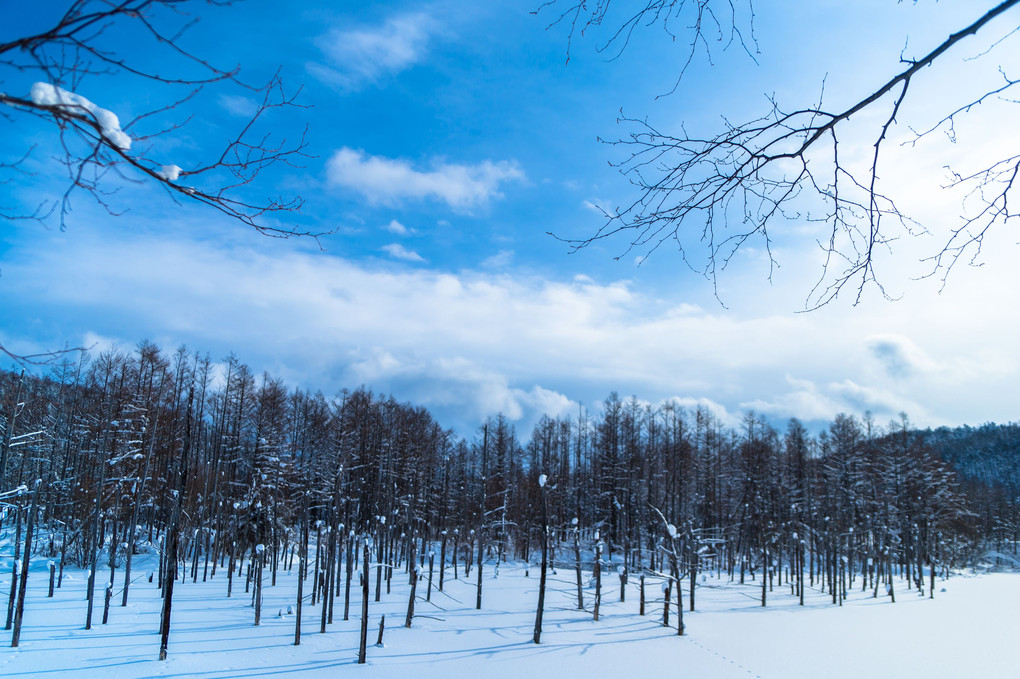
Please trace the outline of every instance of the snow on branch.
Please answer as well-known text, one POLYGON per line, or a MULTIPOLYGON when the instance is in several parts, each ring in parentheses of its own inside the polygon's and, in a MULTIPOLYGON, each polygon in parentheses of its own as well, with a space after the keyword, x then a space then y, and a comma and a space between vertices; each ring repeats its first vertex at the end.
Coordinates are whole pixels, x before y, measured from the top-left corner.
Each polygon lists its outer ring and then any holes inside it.
MULTIPOLYGON (((17 123, 16 114, 28 114, 51 124, 57 133, 60 151, 57 161, 67 172, 68 186, 61 197, 18 215, 5 208, 4 218, 44 220, 58 212, 61 229, 66 225, 74 193, 84 193, 114 216, 124 212, 111 201, 121 179, 129 182, 148 181, 162 186, 176 203, 199 202, 268 236, 321 235, 267 219, 272 215, 291 213, 303 206, 300 196, 250 198, 252 185, 260 173, 273 165, 296 166, 306 155, 305 129, 289 139, 267 131, 269 113, 303 109, 297 98, 300 91, 285 91, 279 71, 259 86, 242 80, 240 67, 221 68, 185 48, 181 37, 200 20, 186 10, 203 4, 189 0, 74 0, 50 28, 0 44, 0 113, 17 123), (181 136, 192 115, 205 115, 200 97, 212 85, 241 89, 256 104, 235 133, 224 133, 218 152, 214 146, 205 161, 160 157, 158 138, 171 134, 181 136), (147 92, 166 94, 165 104, 152 107, 126 124, 110 109, 100 105, 100 92, 123 88, 139 81, 147 92), (140 40, 135 53, 118 54, 122 42, 108 34, 130 32, 140 40), (36 80, 24 97, 11 93, 19 90, 4 81, 26 77, 36 80), (141 53, 160 55, 155 70, 142 65, 141 53)), ((0 173, 20 170, 21 162, 0 165, 0 173)), ((232 3, 227 2, 204 5, 212 9, 232 3)))

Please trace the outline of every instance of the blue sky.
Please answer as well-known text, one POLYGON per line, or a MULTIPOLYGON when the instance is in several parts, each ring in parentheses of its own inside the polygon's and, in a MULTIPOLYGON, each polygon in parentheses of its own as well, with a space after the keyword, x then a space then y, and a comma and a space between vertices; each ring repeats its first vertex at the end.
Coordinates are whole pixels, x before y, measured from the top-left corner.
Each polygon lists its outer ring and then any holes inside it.
MULTIPOLYGON (((960 144, 933 143, 893 158, 886 179, 933 233, 900 241, 879 261, 895 302, 869 290, 860 306, 844 298, 814 313, 799 313, 820 270, 816 226, 792 221, 775 235, 780 268, 772 278, 759 244, 749 243, 719 280, 719 293, 664 248, 645 259, 615 240, 575 253, 546 232, 568 238, 589 235, 602 223, 594 205, 614 209, 636 196, 609 163, 623 159, 619 148, 597 142, 626 135, 619 111, 661 126, 717 131, 721 114, 740 122, 766 111, 766 94, 793 105, 816 101, 823 79, 832 107, 858 99, 899 69, 898 56, 926 51, 979 12, 960 3, 778 2, 756 7, 754 60, 739 49, 712 47, 711 63, 700 53, 675 92, 667 96, 686 53, 657 30, 644 30, 616 60, 596 51, 608 34, 595 30, 574 41, 568 64, 566 30, 521 1, 406 3, 275 3, 251 0, 232 8, 200 8, 202 20, 186 37, 186 46, 218 65, 241 64, 248 81, 265 80, 277 69, 305 107, 268 120, 274 134, 295 137, 308 125, 308 153, 300 168, 274 167, 249 189, 256 195, 302 195, 306 205, 287 225, 332 233, 319 241, 266 239, 205 209, 176 205, 157 187, 110 179, 119 216, 111 216, 80 194, 66 230, 33 222, 5 221, 0 238, 0 342, 22 354, 76 344, 130 348, 144 337, 170 350, 182 343, 219 359, 233 351, 253 368, 328 394, 361 384, 430 407, 443 423, 469 435, 485 416, 502 411, 527 435, 539 414, 576 414, 579 403, 593 409, 612 390, 654 403, 666 398, 707 405, 732 424, 751 407, 780 422, 794 415, 813 422, 870 409, 882 423, 904 410, 921 426, 1015 420, 1018 398, 1016 242, 1001 228, 973 268, 958 267, 943 292, 918 261, 960 213, 959 198, 939 190, 942 167, 1017 142, 1009 112, 988 105, 959 128, 960 144)), ((252 105, 244 89, 212 86, 190 105, 191 123, 148 143, 149 154, 189 169, 240 124, 252 105)), ((0 154, 14 159, 36 144, 27 175, 0 186, 0 205, 30 207, 64 191, 51 130, 29 119, 2 120, 0 154)), ((925 123, 946 105, 946 82, 981 85, 968 60, 1011 29, 1007 19, 919 85, 899 131, 925 123)), ((168 101, 166 92, 122 78, 93 78, 75 90, 126 120, 168 101)), ((61 3, 13 7, 1 40, 42 24, 61 3)), ((157 67, 173 63, 131 34, 114 34, 116 49, 157 67)), ((28 92, 33 75, 3 73, 7 92, 28 92)), ((978 73, 1009 65, 1008 41, 978 73)))

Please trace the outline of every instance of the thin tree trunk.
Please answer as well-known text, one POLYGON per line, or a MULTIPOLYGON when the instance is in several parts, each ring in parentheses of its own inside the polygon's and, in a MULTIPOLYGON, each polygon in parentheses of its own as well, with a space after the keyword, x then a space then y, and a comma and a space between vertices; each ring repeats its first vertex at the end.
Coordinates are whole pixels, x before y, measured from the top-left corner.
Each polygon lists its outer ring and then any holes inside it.
POLYGON ((542 555, 540 577, 539 594, 533 641, 538 645, 541 640, 544 606, 546 589, 548 558, 548 547, 549 539, 547 505, 544 483, 545 475, 540 478, 540 491, 542 495, 542 555))
POLYGON ((174 583, 176 579, 177 568, 178 531, 177 524, 179 511, 175 510, 174 516, 171 522, 168 539, 168 552, 166 559, 165 589, 161 619, 159 660, 167 659, 174 583))
POLYGON ((370 546, 366 537, 363 552, 362 598, 362 609, 360 641, 358 663, 363 665, 366 661, 368 625, 368 613, 370 589, 369 586, 369 574, 370 546))
POLYGON ((413 538, 410 542, 410 550, 408 562, 410 574, 410 593, 405 621, 405 627, 409 629, 412 625, 412 621, 414 614, 415 601, 419 570, 419 566, 415 558, 415 547, 413 538))
POLYGON ((20 581, 13 623, 13 633, 11 647, 17 647, 19 642, 26 596, 30 559, 39 492, 42 484, 40 480, 36 480, 35 487, 29 511, 26 533, 24 553, 20 576, 20 581))
POLYGON ((254 625, 259 627, 261 618, 261 611, 263 595, 263 569, 266 550, 265 545, 260 543, 256 545, 253 563, 254 567, 253 583, 254 591, 254 625))
POLYGON ((579 533, 579 527, 575 525, 574 534, 574 542, 575 564, 576 575, 577 597, 577 606, 578 610, 583 610, 584 606, 583 601, 583 590, 582 575, 579 533))
POLYGON ((478 534, 477 567, 477 582, 476 609, 480 610, 482 606, 483 576, 483 547, 481 523, 479 521, 478 534))
POLYGON ((20 562, 15 559, 12 563, 12 571, 11 584, 9 594, 8 609, 5 630, 12 630, 14 612, 16 607, 20 569, 20 562))
POLYGON ((356 547, 355 543, 356 539, 353 529, 349 536, 346 563, 346 573, 343 620, 349 620, 351 582, 352 583, 355 549, 356 547))
POLYGON ((694 537, 692 530, 690 568, 689 605, 691 613, 695 611, 695 595, 697 574, 698 572, 699 557, 697 541, 694 537))
POLYGON ((434 552, 430 550, 429 552, 428 559, 429 567, 427 592, 426 601, 431 601, 431 594, 433 586, 434 560, 434 552))
POLYGON ((102 518, 101 506, 102 496, 102 490, 105 480, 107 464, 107 459, 100 464, 100 475, 97 488, 95 509, 90 538, 91 560, 87 588, 87 613, 85 629, 90 630, 91 626, 94 603, 94 591, 99 548, 98 539, 100 522, 102 518))
POLYGON ((307 569, 307 543, 309 512, 309 500, 307 491, 303 493, 302 510, 299 539, 299 546, 300 550, 296 602, 295 638, 294 645, 300 645, 303 596, 303 587, 307 569))
POLYGON ((443 590, 446 559, 446 552, 448 535, 446 530, 442 530, 442 535, 440 557, 440 564, 438 589, 441 593, 443 590))

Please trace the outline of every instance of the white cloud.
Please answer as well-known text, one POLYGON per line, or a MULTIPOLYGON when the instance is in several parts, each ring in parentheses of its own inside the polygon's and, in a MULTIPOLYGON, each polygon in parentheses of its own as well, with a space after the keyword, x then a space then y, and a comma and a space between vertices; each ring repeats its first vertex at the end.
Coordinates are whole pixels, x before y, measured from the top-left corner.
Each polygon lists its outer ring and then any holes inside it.
POLYGON ((395 219, 394 218, 391 222, 383 227, 387 231, 394 234, 403 236, 405 235, 409 235, 410 231, 407 227, 395 219))
POLYGON ((893 390, 864 387, 850 379, 820 385, 808 379, 797 379, 787 375, 785 382, 790 386, 787 392, 778 391, 770 399, 757 399, 739 404, 741 408, 754 411, 780 419, 797 418, 803 421, 831 421, 839 413, 863 414, 867 410, 878 418, 893 417, 901 411, 907 411, 922 419, 929 419, 929 414, 915 401, 893 390))
MULTIPOLYGON (((740 410, 752 408, 781 421, 789 417, 822 421, 841 411, 859 415, 869 408, 880 422, 904 409, 921 426, 1015 418, 1013 406, 1020 397, 1020 368, 1015 358, 1016 321, 1012 315, 989 313, 971 298, 957 308, 953 291, 936 299, 943 314, 925 306, 881 305, 848 314, 834 307, 809 315, 735 313, 701 300, 651 299, 626 281, 600 282, 583 275, 562 279, 484 270, 451 272, 363 264, 273 241, 226 249, 205 241, 184 239, 170 228, 165 236, 133 232, 104 239, 84 230, 56 234, 14 251, 4 269, 4 284, 18 291, 6 309, 11 317, 37 318, 44 307, 62 328, 59 340, 39 341, 54 346, 89 332, 130 342, 148 337, 170 351, 181 343, 219 358, 232 350, 256 371, 267 370, 294 384, 331 393, 363 383, 378 391, 427 405, 443 423, 469 435, 483 417, 501 411, 518 422, 523 437, 540 413, 576 413, 575 403, 598 404, 613 390, 653 402, 676 395, 681 405, 710 407, 726 424, 739 424, 740 410), (893 376, 874 348, 890 346, 897 362, 913 366, 910 379, 893 376)), ((987 293, 1000 311, 1015 303, 1020 281, 987 293)), ((4 344, 19 346, 11 328, 3 328, 4 344)))
POLYGON ((453 210, 464 211, 485 205, 492 199, 501 197, 500 188, 504 182, 525 180, 525 174, 515 161, 484 161, 475 165, 451 164, 436 161, 430 170, 417 170, 406 160, 367 155, 362 151, 344 147, 333 154, 327 165, 327 173, 330 184, 359 193, 371 202, 393 204, 405 199, 421 199, 430 198, 446 202, 453 210))
POLYGON ((389 19, 380 26, 350 30, 333 29, 315 41, 330 65, 315 63, 308 64, 308 70, 317 77, 344 90, 355 90, 393 74, 406 70, 422 60, 426 53, 432 36, 438 27, 435 21, 424 12, 403 14, 389 19))
POLYGON ((850 406, 847 410, 858 413, 868 411, 878 415, 894 416, 900 412, 907 412, 914 420, 930 423, 934 420, 928 410, 916 401, 901 394, 895 393, 892 389, 858 384, 855 380, 849 378, 829 385, 829 389, 835 394, 840 397, 850 406))
POLYGON ((373 347, 367 350, 356 350, 345 374, 350 383, 382 384, 401 393, 403 397, 442 413, 457 412, 459 417, 479 425, 486 417, 500 413, 519 426, 521 436, 527 436, 542 414, 556 417, 576 412, 577 403, 561 393, 535 385, 528 389, 511 386, 506 376, 462 356, 428 357, 406 355, 402 361, 382 347, 373 347))
POLYGON ((706 410, 725 427, 739 428, 741 421, 741 416, 730 412, 726 406, 706 397, 676 396, 664 399, 655 405, 659 406, 670 403, 692 411, 700 407, 706 410))
POLYGON ((511 250, 500 250, 499 252, 482 260, 481 265, 483 268, 498 269, 506 268, 512 263, 515 253, 511 250))
POLYGON ((258 103, 247 97, 236 95, 223 95, 219 97, 219 104, 227 111, 233 115, 240 117, 251 117, 258 111, 258 103))
POLYGON ((426 260, 416 252, 408 249, 401 244, 394 243, 383 246, 381 249, 394 258, 407 261, 416 262, 425 262, 426 260))

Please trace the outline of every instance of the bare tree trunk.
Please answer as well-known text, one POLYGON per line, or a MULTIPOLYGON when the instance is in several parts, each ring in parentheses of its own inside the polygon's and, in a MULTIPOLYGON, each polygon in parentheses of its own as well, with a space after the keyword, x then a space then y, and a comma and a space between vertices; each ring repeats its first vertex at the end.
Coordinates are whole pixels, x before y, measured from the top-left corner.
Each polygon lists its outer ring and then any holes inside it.
POLYGON ((117 547, 117 523, 115 514, 112 523, 109 560, 110 572, 110 577, 106 586, 102 624, 104 625, 108 623, 110 606, 115 578, 116 559, 117 547))
POLYGON ((698 550, 698 542, 692 528, 690 535, 690 575, 689 596, 690 602, 689 604, 691 613, 695 610, 695 598, 696 582, 698 571, 699 560, 700 556, 698 550))
POLYGON ((679 570, 677 570, 676 588, 677 600, 677 610, 678 623, 677 632, 681 637, 685 632, 685 624, 683 618, 683 607, 682 594, 683 588, 680 579, 679 570))
POLYGON ((440 565, 438 589, 442 593, 444 585, 444 580, 448 534, 447 530, 443 530, 441 534, 442 535, 440 557, 440 565))
POLYGON ((895 603, 894 581, 893 562, 893 558, 891 552, 888 558, 888 593, 892 603, 895 603))
POLYGON ((326 633, 327 620, 329 613, 329 603, 331 598, 334 563, 334 558, 336 547, 336 532, 334 529, 333 511, 331 507, 328 523, 326 527, 327 533, 327 547, 323 559, 324 570, 323 573, 323 584, 320 619, 320 633, 326 633))
POLYGON ((13 623, 13 633, 11 647, 18 647, 24 610, 30 559, 39 492, 42 484, 41 480, 36 480, 35 487, 29 511, 26 533, 24 553, 20 576, 20 581, 13 623))
POLYGON ((13 617, 16 606, 20 568, 20 562, 15 559, 12 563, 12 573, 10 590, 9 594, 8 609, 5 630, 11 629, 13 624, 13 617))
POLYGON ((663 583, 663 595, 664 603, 662 624, 665 628, 669 626, 669 611, 671 603, 672 587, 672 579, 670 578, 663 583))
POLYGON ((348 538, 348 543, 346 563, 346 573, 343 620, 349 620, 350 598, 351 585, 353 574, 353 566, 356 544, 356 537, 352 529, 348 538))
POLYGON ((579 526, 575 526, 574 531, 574 542, 575 564, 577 592, 577 606, 578 610, 583 610, 584 606, 583 601, 583 586, 582 579, 581 556, 579 542, 579 526))
POLYGON ((797 550, 799 556, 798 561, 798 583, 799 605, 804 606, 805 588, 804 578, 805 554, 806 546, 804 540, 801 538, 798 543, 797 550))
POLYGON ((307 545, 309 514, 309 499, 307 490, 303 493, 302 510, 298 548, 300 548, 296 602, 295 638, 294 645, 300 645, 303 596, 303 587, 307 569, 307 545))
MULTIPOLYGON (((232 591, 232 587, 234 572, 236 550, 237 544, 235 540, 231 540, 230 550, 228 558, 228 576, 227 597, 230 598, 232 591)), ((236 517, 234 519, 236 522, 236 517)))
POLYGON ((384 555, 385 538, 381 530, 378 534, 377 557, 378 561, 376 568, 375 601, 378 602, 381 600, 381 589, 384 555))
POLYGON ((87 613, 85 629, 90 630, 91 626, 94 603, 94 591, 96 575, 96 570, 98 566, 98 556, 100 545, 98 544, 99 525, 102 520, 101 504, 102 498, 102 490, 105 480, 107 464, 107 459, 100 464, 100 475, 96 495, 96 502, 93 523, 90 536, 91 560, 87 588, 87 613))
POLYGON ((415 557, 415 547, 413 538, 410 542, 410 550, 408 562, 408 566, 410 571, 410 593, 405 621, 405 627, 409 629, 412 625, 412 620, 414 615, 414 611, 417 585, 419 572, 419 566, 415 557))
POLYGON ((260 625, 263 594, 263 570, 266 551, 265 544, 256 544, 253 564, 254 568, 253 582, 254 592, 254 626, 260 625))
POLYGON ((369 574, 370 546, 366 537, 363 552, 362 597, 362 606, 361 629, 358 664, 364 664, 366 661, 367 645, 368 623, 368 611, 370 590, 369 585, 369 574))
POLYGON ((480 519, 478 529, 477 571, 477 582, 476 609, 481 609, 482 605, 483 577, 483 553, 482 524, 480 519))
POLYGON ((431 601, 431 594, 433 586, 434 560, 434 551, 429 550, 428 558, 429 568, 428 579, 428 583, 426 601, 431 601))
POLYGON ((164 583, 164 598, 161 619, 159 661, 167 658, 174 583, 176 579, 177 569, 178 531, 177 523, 179 510, 175 510, 169 531, 168 541, 168 552, 166 556, 166 571, 164 583))
POLYGON ((539 595, 533 641, 539 645, 541 638, 547 576, 549 535, 548 526, 547 501, 545 491, 545 474, 540 479, 540 491, 542 495, 542 556, 540 576, 539 595))

